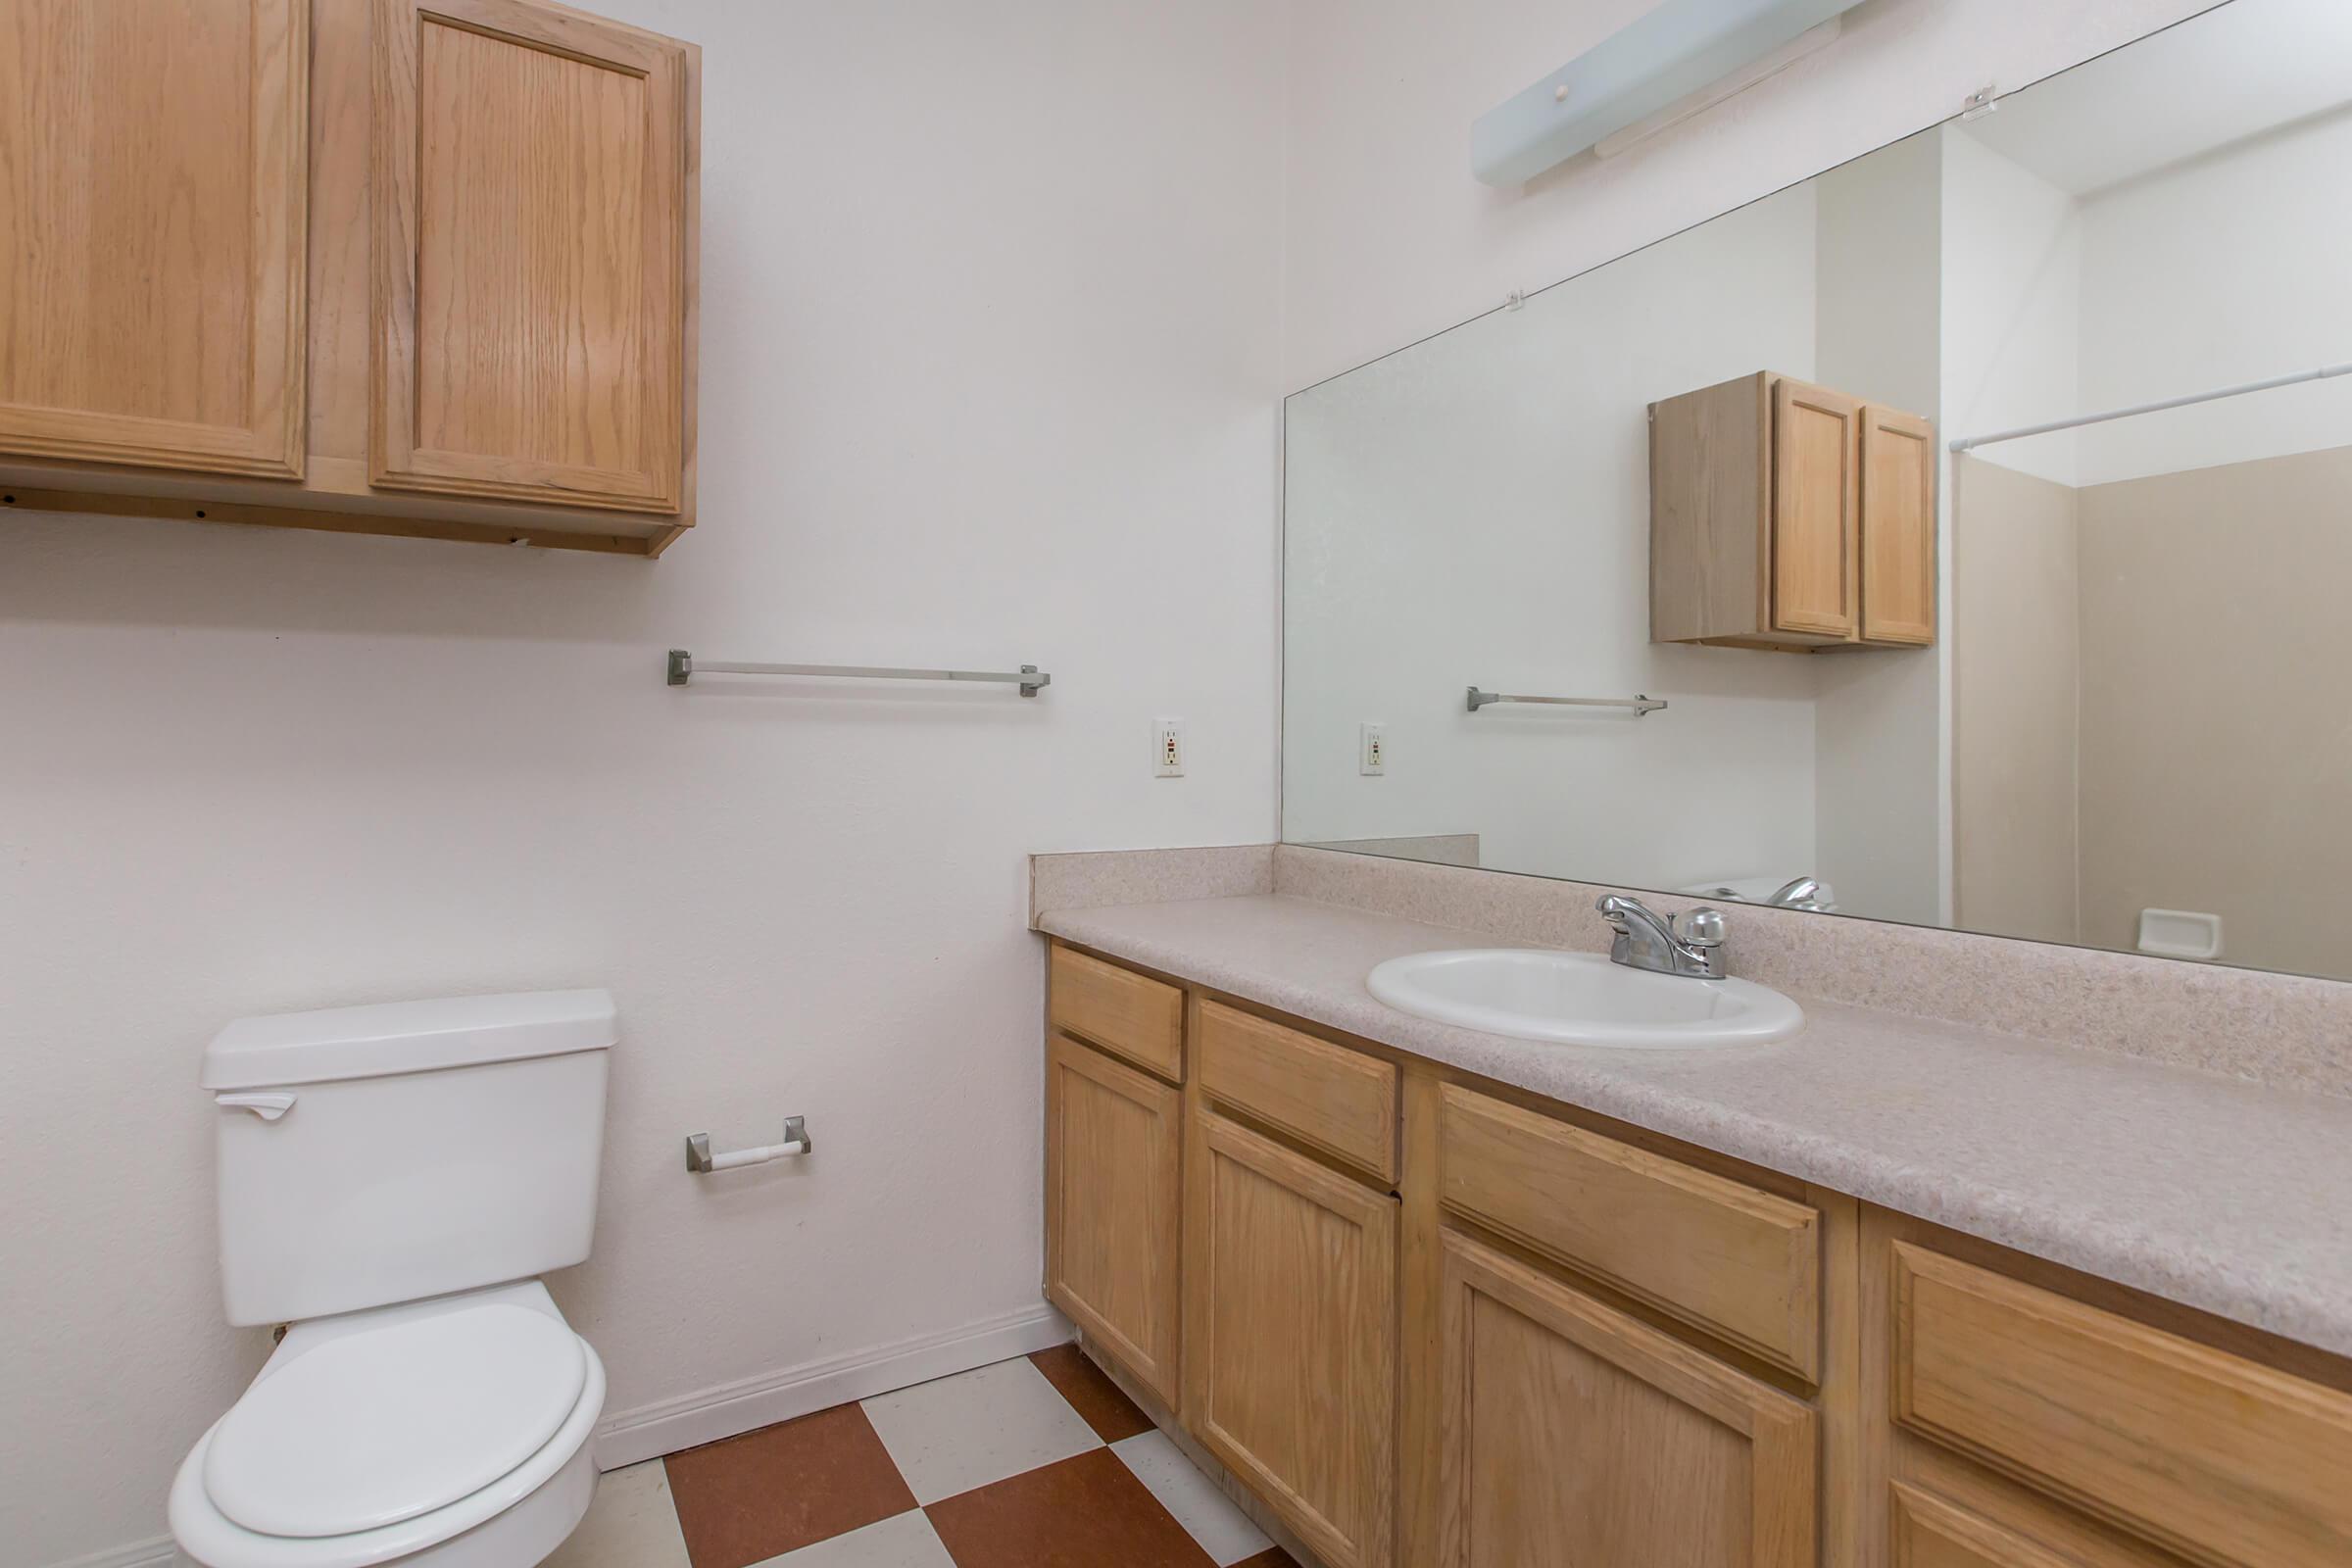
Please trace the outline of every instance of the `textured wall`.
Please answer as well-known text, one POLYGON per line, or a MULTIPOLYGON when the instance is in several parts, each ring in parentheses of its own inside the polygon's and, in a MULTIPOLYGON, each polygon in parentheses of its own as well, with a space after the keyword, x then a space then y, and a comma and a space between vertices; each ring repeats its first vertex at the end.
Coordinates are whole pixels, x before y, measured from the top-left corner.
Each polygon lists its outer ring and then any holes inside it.
POLYGON ((208 1106, 194 1085, 203 1041, 238 1013, 470 990, 607 984, 621 1004, 597 1255, 553 1288, 611 1368, 613 1413, 1012 1312, 1038 1300, 1041 961, 1024 924, 1028 852, 1266 839, 1272 830, 1280 42, 1275 17, 1250 2, 1106 7, 1090 0, 834 5, 599 0, 597 6, 706 46, 701 526, 657 564, 417 542, 13 514, 0 524, 0 1561, 39 1565, 160 1534, 171 1469, 242 1388, 268 1338, 223 1327, 214 1266, 208 1106), (1050 692, 774 682, 665 690, 662 651, 679 644, 714 657, 999 666, 1034 660, 1057 677, 1050 692), (682 1169, 681 1136, 765 1143, 786 1112, 807 1113, 820 1152, 809 1164, 699 1181, 682 1169), (1150 720, 1189 718, 1190 777, 1151 777, 1150 720))

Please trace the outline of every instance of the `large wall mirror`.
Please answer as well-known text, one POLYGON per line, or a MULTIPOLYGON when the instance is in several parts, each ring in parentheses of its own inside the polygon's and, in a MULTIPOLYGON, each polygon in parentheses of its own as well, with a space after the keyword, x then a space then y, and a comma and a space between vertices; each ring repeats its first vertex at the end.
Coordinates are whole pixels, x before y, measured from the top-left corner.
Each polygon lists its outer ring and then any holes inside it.
POLYGON ((1304 391, 1287 400, 1284 838, 1298 842, 1713 898, 1756 903, 2352 979, 2352 377, 2317 373, 2352 359, 2352 5, 2339 0, 2233 0, 2111 54, 1304 391))

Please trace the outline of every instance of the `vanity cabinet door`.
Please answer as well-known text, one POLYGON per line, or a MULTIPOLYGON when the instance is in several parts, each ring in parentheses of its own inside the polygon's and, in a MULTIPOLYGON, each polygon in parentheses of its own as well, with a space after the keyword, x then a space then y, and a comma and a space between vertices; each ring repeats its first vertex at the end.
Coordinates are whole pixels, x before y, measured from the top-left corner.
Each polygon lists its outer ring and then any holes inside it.
POLYGON ((1196 1107, 1186 1215, 1186 1424, 1208 1448, 1269 1503, 1330 1568, 1386 1568, 1394 1559, 1396 1400, 1397 1201, 1202 1107, 1196 1107))
POLYGON ((1774 384, 1772 610, 1776 631, 1848 640, 1857 634, 1858 434, 1862 409, 1857 399, 1784 377, 1774 384))
POLYGON ((272 478, 300 475, 303 457, 308 0, 9 0, 0 6, 0 453, 272 478))
POLYGON ((1581 1568, 1593 1564, 1673 1564, 1677 1568, 1811 1568, 1817 1560, 1817 1414, 1806 1405, 1459 1232, 1442 1235, 1439 1562, 1446 1568, 1581 1568))
POLYGON ((1086 1334, 1172 1408, 1178 1400, 1181 1122, 1182 1093, 1056 1032, 1048 1043, 1046 1183, 1046 1293, 1086 1334))
POLYGON ((369 478, 376 487, 662 514, 681 512, 690 438, 688 381, 694 55, 689 45, 532 0, 374 0, 372 305, 369 478))
POLYGON ((1927 420, 1875 404, 1862 410, 1860 427, 1860 512, 1861 639, 1867 643, 1925 647, 1935 642, 1936 577, 1934 428, 1927 420))

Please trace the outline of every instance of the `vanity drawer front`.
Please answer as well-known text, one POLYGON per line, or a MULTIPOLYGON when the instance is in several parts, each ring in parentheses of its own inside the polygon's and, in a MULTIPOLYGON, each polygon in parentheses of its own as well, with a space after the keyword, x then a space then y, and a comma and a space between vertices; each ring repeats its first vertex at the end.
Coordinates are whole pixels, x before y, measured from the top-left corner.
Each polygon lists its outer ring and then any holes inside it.
POLYGON ((1203 1092, 1392 1183, 1396 1178, 1398 1073, 1393 1064, 1212 1002, 1202 1002, 1199 1018, 1196 1064, 1203 1092))
POLYGON ((2352 1562, 2352 1396, 1907 1243, 1893 1247, 1893 1414, 1899 1424, 2199 1561, 2258 1568, 2309 1568, 2352 1562))
POLYGON ((1182 1082, 1182 992, 1177 988, 1056 944, 1051 954, 1049 1014, 1053 1025, 1127 1059, 1171 1082, 1182 1082))
POLYGON ((1809 1206, 1451 1084, 1443 1089, 1440 1194, 1448 1208, 1606 1281, 1646 1302, 1811 1381, 1819 1377, 1819 1213, 1809 1206))

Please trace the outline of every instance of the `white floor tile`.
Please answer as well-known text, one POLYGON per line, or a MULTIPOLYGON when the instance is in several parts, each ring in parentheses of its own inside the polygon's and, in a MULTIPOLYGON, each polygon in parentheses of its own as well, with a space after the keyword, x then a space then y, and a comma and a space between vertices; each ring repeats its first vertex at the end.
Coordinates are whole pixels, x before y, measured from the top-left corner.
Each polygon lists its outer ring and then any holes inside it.
POLYGON ((1266 1549, 1272 1543, 1229 1497, 1180 1450, 1166 1435, 1157 1429, 1111 1444, 1112 1450, 1213 1560, 1223 1568, 1266 1549))
POLYGON ((1102 1446, 1097 1436, 1027 1358, 1017 1358, 864 1400, 862 1407, 920 1504, 928 1504, 1102 1446))
POLYGON ((604 1474, 585 1517, 569 1539, 544 1564, 544 1568, 689 1568, 689 1561, 662 1462, 657 1458, 604 1474))
POLYGON ((955 1568, 954 1561, 919 1508, 767 1560, 755 1568, 955 1568))

